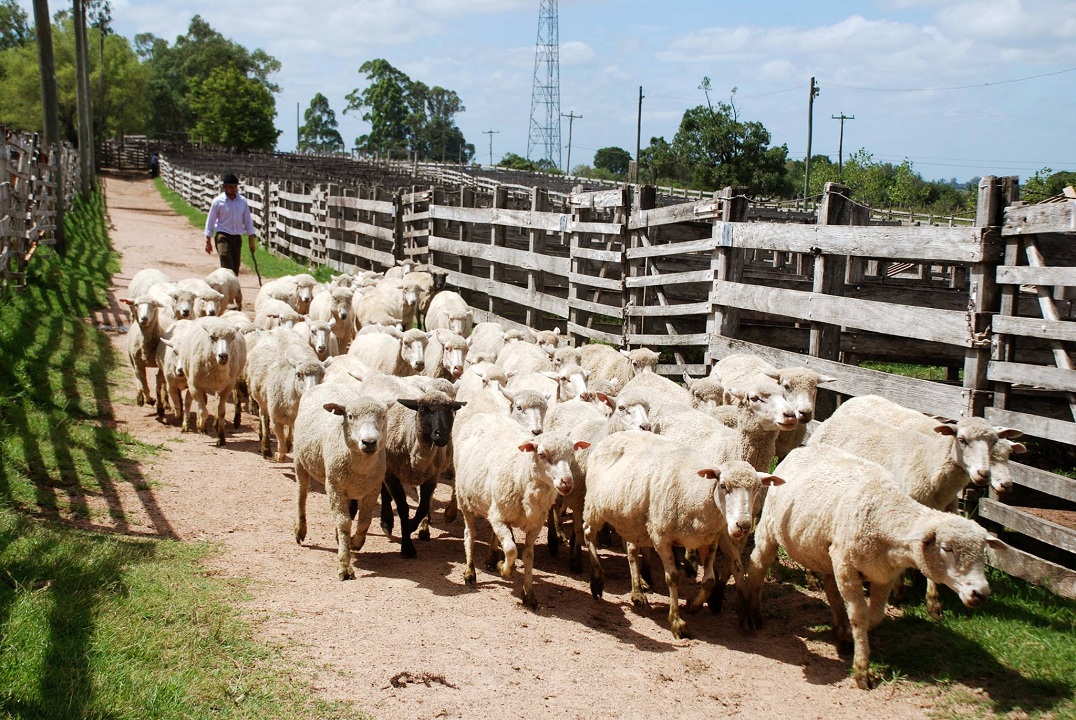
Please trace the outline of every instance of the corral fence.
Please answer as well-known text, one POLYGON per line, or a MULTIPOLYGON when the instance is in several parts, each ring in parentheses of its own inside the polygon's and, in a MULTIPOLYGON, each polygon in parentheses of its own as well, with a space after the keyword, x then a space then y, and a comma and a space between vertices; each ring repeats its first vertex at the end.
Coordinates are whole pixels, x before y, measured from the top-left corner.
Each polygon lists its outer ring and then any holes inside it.
MULTIPOLYGON (((242 177, 262 243, 279 253, 339 270, 384 269, 406 258, 437 267, 476 310, 476 319, 565 332, 575 344, 597 341, 625 348, 645 345, 662 350, 661 373, 674 377, 705 375, 718 359, 735 352, 755 352, 779 366, 806 365, 838 379, 820 393, 818 419, 825 419, 842 397, 875 394, 941 417, 982 416, 1063 449, 1058 465, 1071 467, 1076 438, 1076 376, 1067 347, 1076 337, 1068 288, 1076 287, 1076 202, 1021 206, 1015 178, 983 178, 975 226, 893 225, 855 203, 846 187, 830 184, 815 213, 769 207, 761 214, 741 189, 727 188, 703 200, 660 206, 654 187, 632 186, 562 193, 535 186, 428 183, 389 166, 382 177, 353 160, 326 160, 327 181, 315 182, 322 160, 307 162, 299 178, 274 176, 230 158, 207 162, 165 157, 161 167, 166 183, 203 211, 218 192, 220 172, 231 169, 242 177), (938 366, 945 379, 925 380, 866 367, 877 362, 938 366), (347 182, 348 168, 362 176, 347 182)), ((1076 479, 1013 462, 1017 491, 1007 498, 966 498, 966 508, 992 529, 1005 530, 1010 549, 990 554, 994 566, 1076 598, 1076 479)))
POLYGON ((25 268, 39 247, 56 244, 56 216, 57 178, 63 177, 64 205, 69 206, 82 187, 77 154, 68 144, 58 144, 51 153, 38 134, 12 132, 0 124, 0 288, 25 286, 25 268))

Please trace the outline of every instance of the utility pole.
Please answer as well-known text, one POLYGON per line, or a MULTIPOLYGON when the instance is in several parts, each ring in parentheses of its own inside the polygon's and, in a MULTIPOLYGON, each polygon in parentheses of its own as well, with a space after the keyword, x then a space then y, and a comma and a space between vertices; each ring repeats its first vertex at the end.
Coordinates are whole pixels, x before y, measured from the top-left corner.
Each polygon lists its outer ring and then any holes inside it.
POLYGON ((632 180, 637 184, 639 181, 640 148, 641 130, 641 114, 642 102, 644 98, 643 91, 643 87, 639 85, 639 93, 637 117, 637 133, 636 142, 635 165, 635 176, 632 180))
POLYGON ((301 136, 300 131, 301 127, 300 120, 300 102, 297 101, 296 108, 297 130, 297 136, 296 153, 301 153, 301 136))
POLYGON ((843 169, 843 163, 842 159, 843 151, 843 134, 844 122, 847 120, 854 120, 855 116, 845 116, 843 110, 839 116, 831 116, 832 119, 840 120, 839 146, 838 157, 838 175, 839 181, 842 177, 843 169))
POLYGON ((55 168, 54 180, 56 197, 54 222, 55 226, 56 250, 61 256, 66 252, 64 221, 64 186, 69 181, 62 176, 64 171, 60 150, 60 138, 58 116, 58 98, 56 82, 54 54, 51 33, 51 24, 47 0, 34 0, 35 31, 39 55, 44 125, 44 143, 48 150, 50 162, 55 168))
POLYGON ((493 145, 492 143, 493 139, 493 135, 499 133, 499 131, 487 130, 489 131, 482 131, 482 134, 489 134, 489 157, 490 159, 489 163, 492 167, 493 163, 492 157, 493 159, 492 149, 493 145))
POLYGON ((583 116, 574 114, 573 110, 568 114, 561 114, 561 117, 565 117, 569 118, 569 126, 567 161, 565 169, 565 175, 571 175, 571 167, 570 162, 571 154, 572 128, 574 119, 582 119, 583 116))
POLYGON ((803 209, 806 210, 809 191, 809 185, 811 158, 811 152, 813 128, 813 106, 814 100, 819 94, 819 89, 817 85, 815 77, 811 77, 809 100, 808 129, 807 153, 805 165, 804 195, 803 204, 803 209))

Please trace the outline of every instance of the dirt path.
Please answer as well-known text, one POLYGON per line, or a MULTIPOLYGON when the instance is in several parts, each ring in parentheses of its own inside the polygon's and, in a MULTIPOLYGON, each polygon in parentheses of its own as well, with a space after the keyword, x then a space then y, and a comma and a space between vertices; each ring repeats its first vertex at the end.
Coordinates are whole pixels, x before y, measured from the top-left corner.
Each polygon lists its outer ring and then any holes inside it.
MULTIPOLYGON (((637 614, 630 605, 626 562, 619 553, 605 552, 606 596, 602 602, 592 600, 585 576, 570 577, 565 557, 549 558, 543 542, 536 553, 537 614, 525 610, 518 599, 519 575, 507 582, 480 569, 477 590, 462 584, 462 519, 447 528, 440 519, 445 495, 436 496, 432 543, 420 543, 418 560, 401 559, 397 540, 385 538, 375 522, 365 547, 356 557, 357 580, 341 583, 336 579, 335 540, 321 489, 311 493, 309 537, 301 548, 293 540, 294 484, 290 466, 268 462, 258 454, 256 428, 250 415, 219 450, 209 436, 185 435, 156 421, 152 407, 136 407, 133 378, 115 388, 117 422, 135 437, 167 449, 139 467, 150 488, 103 498, 97 523, 131 533, 219 543, 224 552, 211 563, 223 576, 252 578, 252 598, 244 609, 265 640, 286 644, 288 654, 317 669, 313 690, 329 698, 347 698, 380 718, 644 717, 670 713, 675 717, 921 718, 936 701, 936 692, 899 683, 868 692, 858 691, 828 638, 828 610, 818 597, 789 590, 767 605, 778 610, 766 629, 750 637, 740 633, 731 607, 717 617, 704 612, 688 620, 695 639, 675 641, 667 630, 665 597, 655 594, 651 611, 637 614)), ((116 302, 137 270, 157 266, 175 279, 205 275, 219 264, 204 253, 201 232, 171 212, 148 180, 107 179, 113 245, 121 254, 122 272, 116 276, 112 307, 94 319, 100 325, 127 326, 125 307, 116 302)), ((257 293, 256 280, 245 270, 241 277, 248 307, 257 293)), ((114 345, 122 350, 126 338, 115 332, 114 345)))

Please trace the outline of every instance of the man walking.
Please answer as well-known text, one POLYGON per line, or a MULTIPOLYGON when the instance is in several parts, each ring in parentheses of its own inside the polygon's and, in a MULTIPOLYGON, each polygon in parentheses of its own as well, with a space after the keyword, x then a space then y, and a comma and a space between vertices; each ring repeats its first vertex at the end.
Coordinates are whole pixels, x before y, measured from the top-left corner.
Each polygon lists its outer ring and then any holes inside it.
POLYGON ((205 230, 206 243, 205 250, 207 254, 212 254, 212 247, 215 240, 221 267, 230 269, 238 275, 241 256, 241 234, 245 233, 248 237, 249 248, 253 256, 255 249, 255 232, 249 206, 244 196, 238 194, 238 178, 229 172, 222 177, 222 192, 213 202, 208 215, 205 230))

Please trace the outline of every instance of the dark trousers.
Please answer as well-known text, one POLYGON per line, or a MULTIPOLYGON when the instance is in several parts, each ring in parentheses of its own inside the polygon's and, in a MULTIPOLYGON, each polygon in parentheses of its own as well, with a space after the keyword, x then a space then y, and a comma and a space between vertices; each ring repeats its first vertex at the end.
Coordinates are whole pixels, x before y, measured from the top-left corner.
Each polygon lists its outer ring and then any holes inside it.
POLYGON ((239 273, 240 264, 241 258, 241 235, 236 234, 234 235, 221 232, 217 232, 215 236, 215 241, 216 247, 220 260, 220 267, 231 269, 237 276, 239 273))

